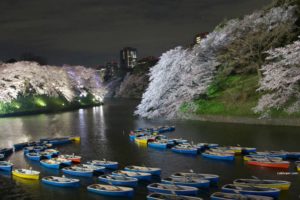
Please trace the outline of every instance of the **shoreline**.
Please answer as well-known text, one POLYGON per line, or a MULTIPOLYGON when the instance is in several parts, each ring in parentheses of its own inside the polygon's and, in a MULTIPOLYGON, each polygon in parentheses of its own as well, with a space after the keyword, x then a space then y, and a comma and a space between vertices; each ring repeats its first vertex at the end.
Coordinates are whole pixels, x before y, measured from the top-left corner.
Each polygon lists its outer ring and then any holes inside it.
POLYGON ((289 119, 283 118, 263 119, 247 117, 236 117, 230 116, 210 115, 203 115, 185 114, 181 114, 180 117, 181 119, 194 120, 210 122, 232 123, 244 124, 257 125, 264 125, 283 126, 300 126, 300 118, 289 119))
POLYGON ((28 111, 18 112, 4 114, 0 114, 0 118, 14 117, 25 116, 33 115, 44 114, 58 113, 70 111, 74 111, 79 109, 83 109, 95 107, 99 106, 104 105, 103 101, 102 103, 87 105, 75 106, 62 109, 53 110, 45 109, 40 109, 28 111))

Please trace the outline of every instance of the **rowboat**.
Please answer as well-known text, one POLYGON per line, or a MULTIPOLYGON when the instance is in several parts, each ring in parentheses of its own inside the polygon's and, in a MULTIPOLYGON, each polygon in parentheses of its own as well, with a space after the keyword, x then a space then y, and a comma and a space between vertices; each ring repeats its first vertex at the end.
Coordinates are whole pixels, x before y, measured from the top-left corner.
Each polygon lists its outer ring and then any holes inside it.
POLYGON ((258 150, 256 148, 252 147, 242 147, 242 154, 247 155, 251 153, 254 153, 258 150))
POLYGON ((135 172, 120 170, 118 170, 111 173, 114 175, 120 175, 136 178, 139 180, 145 180, 150 181, 151 179, 151 174, 149 173, 135 172))
POLYGON ((134 141, 137 143, 142 144, 143 144, 147 145, 148 141, 151 142, 149 141, 153 141, 156 139, 152 136, 142 136, 140 137, 135 137, 134 141))
POLYGON ((51 176, 46 177, 42 178, 42 182, 49 185, 61 187, 76 187, 80 186, 80 181, 79 179, 67 178, 63 176, 64 177, 51 176))
POLYGON ((39 152, 40 152, 46 149, 46 147, 44 146, 33 146, 33 151, 38 153, 39 152))
POLYGON ((0 161, 0 170, 5 171, 12 171, 13 165, 11 162, 7 161, 0 161))
POLYGON ((189 186, 199 188, 208 188, 210 185, 210 181, 205 179, 189 177, 176 178, 168 177, 170 178, 165 178, 160 182, 167 184, 172 184, 184 186, 189 186))
POLYGON ((277 198, 278 198, 280 194, 280 190, 275 188, 267 188, 251 186, 243 186, 239 185, 239 186, 231 184, 227 184, 222 187, 222 192, 240 194, 254 195, 267 196, 277 198))
POLYGON ((237 155, 242 153, 243 148, 239 146, 229 146, 228 149, 234 151, 235 154, 237 155))
POLYGON ((210 151, 219 153, 223 153, 235 155, 236 154, 235 151, 227 147, 217 147, 215 148, 211 148, 210 151))
POLYGON ((263 155, 271 157, 280 157, 284 159, 286 159, 288 154, 288 152, 282 151, 263 151, 261 152, 257 152, 254 154, 249 154, 252 155, 263 155))
POLYGON ((228 153, 215 152, 210 150, 208 150, 203 153, 202 154, 203 157, 214 159, 221 160, 233 161, 235 158, 234 159, 234 154, 228 153))
POLYGON ((118 162, 113 161, 109 161, 105 159, 101 160, 92 160, 91 162, 87 162, 87 163, 99 166, 102 166, 108 169, 118 169, 118 162))
POLYGON ((128 187, 124 187, 108 185, 98 184, 94 184, 89 186, 88 185, 87 190, 90 192, 96 193, 102 195, 110 196, 125 197, 132 197, 134 193, 134 191, 132 188, 128 187))
POLYGON ((158 127, 153 129, 153 132, 163 133, 166 132, 170 132, 175 131, 175 127, 173 126, 161 126, 163 127, 158 127))
POLYGON ((28 152, 30 153, 26 153, 25 156, 30 160, 36 161, 40 161, 41 157, 40 153, 34 152, 28 152))
POLYGON ((136 187, 138 183, 138 179, 136 178, 125 176, 109 175, 101 175, 103 176, 99 176, 98 178, 101 182, 108 183, 112 185, 124 186, 135 187, 136 187))
POLYGON ((236 179, 235 181, 234 179, 234 184, 240 186, 244 186, 244 185, 260 187, 271 188, 276 188, 282 190, 288 190, 291 184, 291 183, 287 181, 275 180, 269 180, 251 179, 236 179))
POLYGON ((194 187, 186 186, 182 186, 171 184, 153 183, 147 186, 148 191, 152 193, 152 192, 159 193, 168 194, 185 195, 197 195, 198 191, 198 188, 194 187))
POLYGON ((13 148, 3 148, 1 149, 0 150, 0 154, 4 154, 4 157, 8 157, 9 155, 13 153, 13 148))
POLYGON ((161 170, 160 168, 146 167, 142 166, 138 166, 130 165, 132 166, 128 166, 123 169, 126 171, 137 172, 150 173, 151 175, 155 175, 159 176, 161 174, 161 170))
POLYGON ((231 193, 215 192, 217 193, 213 193, 210 198, 212 200, 244 200, 274 200, 274 198, 272 197, 263 196, 253 195, 235 194, 231 193))
POLYGON ((248 165, 251 165, 264 167, 275 168, 288 169, 290 165, 290 162, 286 161, 281 161, 273 160, 270 158, 266 159, 251 159, 248 161, 247 162, 248 165))
POLYGON ((104 172, 106 168, 102 166, 90 164, 82 164, 80 165, 76 165, 83 168, 85 168, 90 169, 94 171, 95 172, 104 172))
POLYGON ((93 176, 93 170, 91 169, 84 168, 82 167, 72 166, 70 167, 66 167, 62 169, 63 173, 75 176, 91 177, 93 176))
POLYGON ((39 152, 41 159, 43 158, 50 159, 54 156, 54 154, 46 151, 41 151, 43 152, 39 152))
POLYGON ((30 170, 26 169, 16 169, 12 171, 12 174, 15 176, 22 178, 28 179, 32 179, 36 180, 40 178, 39 177, 40 172, 29 169, 30 170))
POLYGON ((61 163, 55 160, 49 159, 45 160, 41 160, 40 163, 42 166, 53 169, 59 169, 61 164, 61 163))
POLYGON ((73 154, 71 155, 63 154, 65 155, 59 155, 59 158, 63 158, 69 160, 70 160, 74 163, 80 163, 81 161, 81 156, 77 156, 73 154))
POLYGON ((29 152, 34 152, 33 149, 34 151, 34 146, 28 146, 24 148, 23 149, 24 154, 31 153, 29 152))
POLYGON ((75 136, 74 137, 70 137, 68 138, 72 141, 80 142, 81 138, 80 136, 75 136))
POLYGON ((280 157, 271 157, 264 155, 257 155, 253 154, 251 155, 247 155, 243 156, 244 161, 248 161, 252 159, 269 159, 269 158, 273 160, 280 161, 284 160, 280 157))
POLYGON ((58 150, 54 149, 47 149, 45 150, 44 151, 44 152, 52 155, 53 156, 58 156, 60 152, 58 150))
POLYGON ((176 178, 192 177, 204 179, 208 180, 212 183, 217 183, 219 181, 219 177, 218 175, 210 174, 197 173, 189 172, 190 173, 184 172, 178 172, 173 174, 172 173, 171 177, 176 178))
POLYGON ((201 151, 212 148, 216 148, 220 146, 219 145, 214 143, 197 143, 196 145, 201 151))
POLYGON ((60 139, 56 139, 50 140, 48 142, 52 144, 54 146, 55 146, 71 143, 72 141, 68 138, 64 138, 60 139))
POLYGON ((167 149, 168 145, 168 142, 164 140, 163 141, 159 140, 151 142, 148 143, 148 147, 159 149, 167 149))
POLYGON ((189 144, 179 144, 181 145, 177 145, 172 148, 172 151, 178 153, 184 154, 197 155, 198 153, 198 149, 195 147, 189 144))
POLYGON ((28 146, 28 142, 24 142, 22 143, 18 143, 13 145, 15 151, 22 150, 23 148, 28 146))
POLYGON ((175 144, 176 145, 181 144, 188 143, 188 140, 180 138, 171 138, 173 139, 169 139, 168 142, 170 144, 175 144))
POLYGON ((68 166, 72 165, 72 161, 64 158, 55 157, 57 158, 51 158, 52 160, 60 162, 62 166, 63 165, 68 166))
POLYGON ((300 157, 300 152, 288 152, 287 154, 287 158, 290 159, 299 159, 300 157))
POLYGON ((152 193, 147 196, 147 200, 202 200, 202 198, 190 196, 186 196, 169 194, 156 193, 152 193))

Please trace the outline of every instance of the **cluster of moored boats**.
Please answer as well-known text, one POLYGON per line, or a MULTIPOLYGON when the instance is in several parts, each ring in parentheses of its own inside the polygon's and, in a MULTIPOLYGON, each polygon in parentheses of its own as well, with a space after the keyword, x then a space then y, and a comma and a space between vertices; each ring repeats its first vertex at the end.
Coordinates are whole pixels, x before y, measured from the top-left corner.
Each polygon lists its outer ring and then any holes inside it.
MULTIPOLYGON (((219 144, 211 143, 194 143, 182 138, 169 138, 159 132, 152 131, 152 129, 147 128, 145 129, 140 129, 133 131, 131 131, 129 135, 130 139, 141 145, 146 145, 150 148, 163 149, 169 149, 176 153, 191 155, 196 155, 200 154, 206 158, 219 160, 234 161, 236 156, 243 155, 245 160, 248 165, 251 165, 263 167, 287 169, 290 168, 291 161, 300 159, 300 152, 274 151, 257 151, 257 149, 253 147, 229 146, 220 146, 219 144)), ((295 164, 298 171, 300 171, 299 161, 298 160, 295 164)), ((171 129, 167 129, 167 127, 164 127, 165 130, 169 130, 168 132, 175 130, 175 126, 171 129)))
MULTIPOLYGON (((99 183, 95 183, 86 187, 87 191, 98 194, 109 196, 130 197, 134 195, 135 187, 138 186, 140 181, 148 181, 147 189, 149 193, 147 200, 165 200, 169 199, 176 200, 201 200, 201 198, 196 196, 199 190, 208 189, 213 185, 217 185, 219 181, 219 175, 211 174, 196 173, 192 171, 188 172, 176 172, 167 177, 160 178, 161 174, 161 168, 131 165, 119 170, 119 163, 115 161, 101 160, 93 160, 83 163, 82 162, 81 156, 72 154, 62 154, 54 147, 58 145, 67 144, 73 141, 80 141, 80 137, 66 137, 64 138, 48 138, 35 142, 18 144, 14 145, 15 151, 19 150, 23 150, 25 158, 35 162, 39 162, 42 167, 60 170, 64 174, 61 176, 47 176, 41 178, 41 182, 45 184, 60 187, 80 187, 81 183, 77 177, 89 177, 98 176, 99 183), (156 183, 155 180, 161 180, 156 183)), ((196 155, 190 151, 196 148, 197 152, 208 158, 224 160, 224 155, 234 157, 226 160, 233 160, 236 155, 244 155, 244 159, 248 162, 288 162, 282 160, 291 158, 298 159, 299 157, 297 153, 289 153, 281 151, 277 152, 257 152, 255 148, 245 148, 237 146, 227 147, 221 147, 217 144, 201 143, 194 145, 183 139, 169 139, 160 133, 168 132, 176 129, 168 126, 150 129, 141 129, 130 132, 130 138, 138 142, 143 141, 150 147, 155 148, 162 148, 162 144, 166 144, 166 148, 171 148, 173 152, 196 155)), ((278 198, 281 190, 288 190, 291 184, 290 182, 279 180, 261 180, 255 177, 252 179, 235 179, 232 184, 223 185, 220 192, 216 192, 211 195, 212 200, 233 199, 269 200, 278 198)), ((40 180, 40 172, 32 169, 13 169, 14 164, 9 161, 0 161, 0 170, 11 172, 13 176, 22 178, 40 180)), ((12 150, 6 149, 8 155, 12 154, 12 150)), ((300 166, 300 162, 296 162, 299 172, 300 166)), ((8 158, 5 155, 3 159, 8 158)))

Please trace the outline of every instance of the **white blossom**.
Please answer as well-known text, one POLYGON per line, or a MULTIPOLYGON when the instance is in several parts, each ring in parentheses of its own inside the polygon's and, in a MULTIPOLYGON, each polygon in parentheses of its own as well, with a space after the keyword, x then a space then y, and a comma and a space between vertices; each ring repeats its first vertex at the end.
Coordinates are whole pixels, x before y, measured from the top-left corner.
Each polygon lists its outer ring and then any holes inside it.
POLYGON ((262 66, 263 78, 260 82, 260 86, 257 90, 266 93, 259 100, 258 105, 254 109, 254 111, 260 113, 267 112, 271 109, 285 109, 289 113, 299 112, 300 106, 300 44, 299 40, 291 44, 281 48, 278 48, 267 51, 268 55, 266 59, 270 62, 267 64, 262 66))
POLYGON ((289 7, 282 7, 274 8, 265 13, 264 11, 259 11, 245 17, 241 20, 234 19, 229 21, 221 28, 217 28, 207 36, 207 38, 202 40, 199 45, 194 46, 192 49, 185 49, 182 47, 177 47, 162 54, 159 61, 150 71, 150 83, 147 89, 143 95, 141 102, 134 113, 143 117, 152 118, 163 116, 169 118, 175 118, 179 109, 183 102, 188 102, 196 98, 205 93, 215 74, 216 68, 219 64, 216 57, 221 54, 225 47, 235 40, 241 38, 245 33, 250 32, 261 31, 261 27, 267 27, 266 31, 270 31, 279 24, 295 20, 295 7, 289 7))
POLYGON ((19 96, 30 95, 28 94, 37 95, 46 95, 50 97, 56 97, 60 96, 65 98, 67 101, 71 101, 85 91, 94 95, 97 100, 101 100, 106 92, 99 78, 99 76, 95 70, 81 66, 68 67, 68 66, 61 67, 55 66, 42 66, 34 62, 19 62, 11 64, 0 63, 0 101, 5 102, 9 102, 15 99, 19 96))

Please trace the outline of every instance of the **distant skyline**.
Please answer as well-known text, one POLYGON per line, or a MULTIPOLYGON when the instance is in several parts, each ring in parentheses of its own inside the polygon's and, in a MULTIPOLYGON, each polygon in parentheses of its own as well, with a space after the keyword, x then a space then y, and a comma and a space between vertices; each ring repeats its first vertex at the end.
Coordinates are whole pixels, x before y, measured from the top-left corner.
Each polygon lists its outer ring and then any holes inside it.
POLYGON ((19 58, 23 53, 28 52, 46 58, 49 64, 61 65, 66 64, 91 66, 105 63, 107 61, 115 60, 119 62, 119 53, 122 48, 128 46, 137 48, 139 58, 147 56, 159 56, 168 49, 181 45, 187 45, 193 42, 193 38, 197 33, 210 31, 224 19, 229 19, 242 16, 269 4, 272 0, 142 0, 62 0, 58 1, 46 0, 0 0, 0 60, 6 60, 10 58, 19 58))

